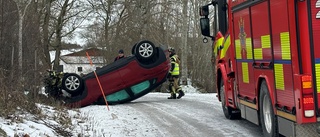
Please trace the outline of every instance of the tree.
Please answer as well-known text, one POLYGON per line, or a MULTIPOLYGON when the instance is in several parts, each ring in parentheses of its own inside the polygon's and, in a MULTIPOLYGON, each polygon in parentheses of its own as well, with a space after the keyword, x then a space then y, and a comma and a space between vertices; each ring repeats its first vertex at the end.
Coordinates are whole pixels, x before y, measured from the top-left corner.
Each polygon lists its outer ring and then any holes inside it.
MULTIPOLYGON (((19 70, 18 70, 20 75, 18 76, 22 76, 22 72, 23 60, 23 55, 22 57, 23 49, 23 24, 24 18, 26 14, 26 12, 30 4, 31 4, 32 0, 14 0, 14 1, 16 4, 18 10, 19 16, 19 31, 18 35, 19 41, 18 39, 19 44, 18 49, 18 58, 19 70)), ((20 77, 22 78, 24 77, 20 77)))
POLYGON ((43 8, 42 13, 44 17, 43 16, 42 33, 42 42, 43 40, 42 46, 42 50, 41 50, 43 54, 42 53, 43 57, 41 59, 45 67, 45 68, 50 69, 51 67, 51 61, 49 51, 50 44, 49 31, 49 25, 51 14, 51 8, 52 2, 55 0, 45 0, 43 8))
POLYGON ((62 7, 61 6, 61 10, 59 14, 56 22, 55 31, 56 38, 55 39, 54 45, 56 53, 55 54, 54 66, 53 68, 54 70, 58 70, 59 64, 60 53, 61 47, 62 31, 64 23, 64 18, 65 18, 68 7, 69 0, 65 0, 62 7))
POLYGON ((183 84, 187 84, 188 70, 187 60, 188 54, 188 38, 189 28, 188 7, 188 1, 184 0, 182 0, 182 32, 181 31, 182 35, 182 49, 181 66, 183 66, 182 69, 182 75, 181 79, 183 84))
POLYGON ((161 44, 174 47, 181 58, 181 67, 182 81, 186 81, 186 78, 190 78, 195 83, 199 83, 209 89, 213 82, 207 79, 213 79, 210 61, 210 52, 208 47, 203 46, 199 31, 199 16, 198 14, 199 4, 207 4, 196 0, 184 1, 186 0, 124 0, 120 1, 114 0, 44 0, 1 0, 2 9, 0 21, 0 43, 3 49, 0 51, 1 61, 0 67, 5 69, 16 68, 20 70, 22 66, 36 68, 33 70, 29 69, 27 73, 32 73, 37 71, 37 60, 40 59, 44 67, 42 68, 51 68, 49 50, 55 49, 54 67, 57 71, 59 64, 60 50, 64 42, 72 39, 75 35, 76 30, 84 28, 80 35, 85 38, 88 46, 104 47, 107 51, 106 56, 111 61, 117 53, 118 49, 124 49, 129 55, 133 44, 141 40, 146 39, 153 41, 156 45, 161 44), (17 67, 15 63, 18 62, 17 67))
POLYGON ((104 35, 103 33, 104 38, 103 36, 104 47, 108 47, 112 41, 109 37, 110 25, 113 19, 112 17, 111 19, 112 13, 113 13, 115 9, 113 6, 115 6, 116 2, 116 0, 110 0, 106 1, 102 0, 88 0, 96 18, 96 22, 101 22, 103 25, 104 35))
POLYGON ((60 52, 62 44, 62 39, 68 36, 73 37, 71 36, 70 36, 74 31, 80 27, 83 22, 88 16, 90 13, 87 8, 85 4, 81 1, 73 0, 57 0, 55 1, 54 1, 56 7, 53 7, 54 13, 56 14, 52 14, 52 18, 54 19, 52 22, 53 26, 52 26, 54 31, 52 32, 52 36, 56 36, 53 40, 52 46, 55 50, 55 56, 53 69, 58 71, 59 64, 59 60, 61 52, 60 52))

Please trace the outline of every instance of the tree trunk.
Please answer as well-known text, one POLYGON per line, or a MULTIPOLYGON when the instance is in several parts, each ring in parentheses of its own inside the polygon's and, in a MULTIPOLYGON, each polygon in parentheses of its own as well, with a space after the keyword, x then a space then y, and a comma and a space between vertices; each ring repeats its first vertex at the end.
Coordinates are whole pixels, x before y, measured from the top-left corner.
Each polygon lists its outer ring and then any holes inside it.
POLYGON ((49 40, 49 21, 51 14, 51 6, 52 0, 46 0, 45 5, 45 9, 44 20, 42 28, 43 38, 42 37, 43 41, 43 45, 42 50, 44 57, 45 58, 41 58, 43 63, 44 63, 44 65, 47 69, 51 69, 51 60, 49 50, 50 45, 49 40))
POLYGON ((25 5, 24 6, 24 1, 17 0, 13 1, 16 3, 19 15, 19 24, 18 41, 18 70, 19 68, 18 72, 20 73, 18 73, 20 77, 20 81, 23 80, 22 68, 23 66, 23 53, 22 55, 23 49, 23 25, 24 17, 26 13, 26 11, 29 5, 31 4, 32 0, 27 0, 27 4, 25 5))
MULTIPOLYGON (((108 35, 109 31, 109 22, 108 21, 109 19, 108 16, 105 20, 104 27, 104 34, 105 36, 104 37, 105 47, 108 47, 109 43, 108 45, 108 39, 109 39, 108 35)), ((109 48, 111 48, 110 46, 109 48)))
MULTIPOLYGON (((107 2, 107 9, 104 9, 107 11, 105 11, 107 15, 105 19, 105 25, 104 23, 105 27, 104 25, 105 29, 105 44, 106 44, 105 46, 110 48, 111 52, 113 50, 111 46, 110 45, 109 35, 110 27, 109 29, 110 22, 109 24, 111 13, 111 7, 113 3, 113 1, 109 0, 107 2)), ((101 2, 103 6, 105 6, 102 1, 101 2)))
POLYGON ((181 71, 182 75, 181 76, 181 80, 182 84, 187 84, 188 70, 188 64, 187 60, 188 54, 188 29, 189 25, 188 20, 188 15, 187 11, 188 5, 188 1, 186 0, 182 0, 183 4, 182 19, 182 50, 181 65, 182 67, 181 71))
POLYGON ((65 0, 65 1, 62 8, 59 16, 57 22, 56 30, 55 49, 56 53, 55 54, 54 66, 53 68, 54 70, 58 70, 60 63, 59 65, 61 50, 60 52, 61 48, 61 41, 62 37, 61 35, 64 23, 63 21, 67 11, 68 5, 69 0, 65 0))
POLYGON ((20 9, 19 12, 19 26, 18 41, 18 56, 19 72, 19 76, 22 76, 22 46, 23 42, 22 44, 23 40, 22 42, 23 38, 22 40, 23 34, 22 36, 23 22, 23 17, 24 19, 23 15, 24 16, 22 11, 20 9))
POLYGON ((142 22, 140 23, 143 23, 139 25, 141 25, 140 34, 140 39, 146 39, 147 33, 148 23, 147 25, 148 21, 147 16, 149 6, 148 8, 148 1, 146 0, 140 0, 139 3, 139 5, 140 15, 142 22))

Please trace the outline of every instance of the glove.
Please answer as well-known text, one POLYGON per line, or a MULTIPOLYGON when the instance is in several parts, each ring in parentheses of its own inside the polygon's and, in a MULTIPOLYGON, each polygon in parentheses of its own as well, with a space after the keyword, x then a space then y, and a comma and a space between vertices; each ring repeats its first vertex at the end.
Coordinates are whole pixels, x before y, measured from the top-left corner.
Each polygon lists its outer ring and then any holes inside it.
POLYGON ((171 73, 170 72, 167 76, 167 78, 170 78, 171 77, 171 73))

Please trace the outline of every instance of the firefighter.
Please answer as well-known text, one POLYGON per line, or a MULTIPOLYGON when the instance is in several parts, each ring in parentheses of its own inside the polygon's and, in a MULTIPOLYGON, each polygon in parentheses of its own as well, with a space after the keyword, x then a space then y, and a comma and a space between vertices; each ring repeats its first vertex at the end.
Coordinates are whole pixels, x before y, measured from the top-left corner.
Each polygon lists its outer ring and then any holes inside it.
POLYGON ((170 49, 169 47, 170 58, 171 64, 171 68, 168 75, 168 79, 170 83, 169 85, 169 89, 171 94, 171 96, 167 98, 169 99, 179 99, 183 96, 185 95, 180 86, 178 80, 179 82, 179 68, 180 60, 176 54, 175 51, 175 49, 171 47, 170 49), (176 93, 178 93, 178 95, 176 98, 176 93))
POLYGON ((120 49, 118 53, 120 53, 118 55, 114 60, 114 62, 125 57, 124 52, 124 50, 120 49))

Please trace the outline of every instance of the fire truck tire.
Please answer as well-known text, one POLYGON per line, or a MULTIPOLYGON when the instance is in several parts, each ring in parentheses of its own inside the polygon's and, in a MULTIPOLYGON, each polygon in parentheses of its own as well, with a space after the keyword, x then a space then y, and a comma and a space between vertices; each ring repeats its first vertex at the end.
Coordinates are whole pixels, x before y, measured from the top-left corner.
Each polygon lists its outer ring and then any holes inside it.
POLYGON ((271 100, 269 93, 268 87, 267 86, 266 81, 262 81, 260 89, 259 104, 260 112, 260 116, 261 126, 263 131, 264 137, 273 137, 278 136, 278 130, 277 132, 278 127, 277 123, 277 119, 274 113, 271 100))
POLYGON ((241 114, 240 111, 230 107, 226 105, 225 92, 224 88, 225 86, 223 80, 224 79, 221 79, 220 86, 220 95, 222 107, 225 117, 228 119, 234 120, 235 119, 239 119, 241 118, 241 114))

